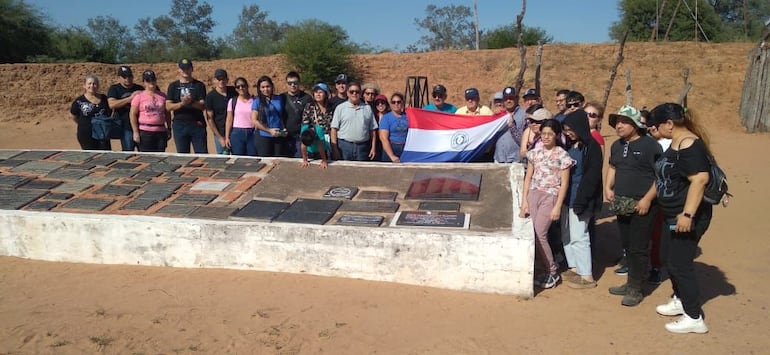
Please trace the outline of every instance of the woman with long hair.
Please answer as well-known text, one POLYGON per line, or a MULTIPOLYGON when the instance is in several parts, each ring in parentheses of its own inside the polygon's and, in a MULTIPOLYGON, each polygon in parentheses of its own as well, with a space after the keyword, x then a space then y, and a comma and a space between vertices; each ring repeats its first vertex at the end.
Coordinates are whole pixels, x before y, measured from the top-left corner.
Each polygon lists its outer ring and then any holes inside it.
POLYGON ((109 137, 99 140, 92 138, 92 118, 99 116, 106 117, 111 116, 112 112, 108 104, 108 100, 107 96, 99 91, 99 80, 96 75, 90 74, 85 77, 83 86, 84 90, 84 94, 76 98, 72 103, 70 109, 70 119, 74 121, 77 125, 77 139, 82 150, 111 150, 109 137))
POLYGON ((535 230, 535 250, 546 269, 546 273, 536 276, 534 284, 544 289, 555 287, 560 280, 558 269, 548 239, 548 231, 552 222, 560 219, 562 206, 568 189, 570 168, 574 165, 574 161, 561 145, 561 125, 555 119, 550 119, 543 122, 540 135, 543 145, 536 147, 527 153, 528 166, 525 177, 520 212, 520 217, 530 216, 535 230))
POLYGON ((527 109, 526 117, 527 125, 522 135, 522 138, 520 144, 520 157, 525 158, 527 153, 537 145, 542 145, 540 138, 540 131, 541 125, 545 120, 553 118, 552 113, 539 104, 536 104, 527 109))
POLYGON ((269 76, 261 76, 257 81, 256 85, 257 89, 257 99, 253 101, 251 115, 252 123, 259 130, 256 139, 257 155, 268 157, 274 156, 285 157, 289 157, 289 150, 286 136, 287 132, 282 119, 282 114, 284 106, 280 95, 274 95, 274 85, 269 76))
POLYGON ((382 143, 382 151, 381 160, 384 162, 392 162, 396 163, 400 162, 400 157, 403 152, 408 132, 408 117, 404 111, 405 103, 405 99, 403 94, 397 92, 391 95, 391 103, 392 110, 384 115, 380 121, 379 126, 379 136, 382 143))
POLYGON ((234 82, 235 88, 238 96, 231 98, 227 103, 227 111, 225 127, 225 144, 231 151, 235 155, 257 156, 257 151, 255 137, 255 127, 251 119, 251 109, 254 99, 251 93, 250 94, 248 81, 242 77, 237 77, 234 82))
POLYGON ((652 109, 649 124, 654 127, 662 137, 671 139, 671 145, 656 163, 657 191, 658 200, 665 220, 662 230, 660 252, 663 264, 670 276, 673 289, 673 295, 669 302, 656 307, 657 313, 667 316, 682 316, 664 326, 667 330, 674 333, 707 333, 708 329, 704 321, 698 283, 693 262, 698 250, 698 243, 708 228, 712 218, 712 205, 702 199, 710 177, 709 141, 705 131, 694 119, 690 111, 675 103, 664 103, 652 109))
POLYGON ((165 152, 167 147, 167 143, 171 138, 172 127, 171 116, 165 106, 166 95, 160 91, 157 82, 157 78, 155 72, 151 70, 147 70, 142 73, 142 79, 145 89, 132 98, 129 114, 133 135, 133 141, 136 142, 138 147, 141 152, 165 152))

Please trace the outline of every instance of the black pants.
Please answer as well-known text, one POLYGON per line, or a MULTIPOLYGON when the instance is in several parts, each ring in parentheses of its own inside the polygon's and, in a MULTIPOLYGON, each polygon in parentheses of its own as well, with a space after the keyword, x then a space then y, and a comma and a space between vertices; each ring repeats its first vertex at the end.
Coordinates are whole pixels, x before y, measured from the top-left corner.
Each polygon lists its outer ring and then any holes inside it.
POLYGON ((168 133, 165 131, 160 132, 148 131, 140 130, 140 142, 138 143, 139 151, 144 152, 165 152, 167 147, 168 137, 168 133))
POLYGON ((691 232, 685 233, 679 233, 671 231, 671 225, 676 225, 676 216, 666 216, 662 227, 660 251, 661 262, 670 275, 674 294, 681 300, 685 313, 692 318, 698 318, 702 313, 699 288, 693 264, 697 251, 697 246, 701 238, 708 228, 712 217, 712 206, 703 202, 693 217, 691 232))
POLYGON ((259 131, 255 136, 256 147, 258 156, 269 157, 291 157, 288 142, 286 137, 265 137, 259 134, 259 131))
MULTIPOLYGON (((654 215, 649 212, 643 216, 636 213, 629 215, 621 215, 617 216, 617 222, 619 227, 622 243, 627 246, 626 257, 626 263, 628 270, 627 284, 629 289, 641 291, 643 282, 647 279, 649 268, 649 251, 654 219, 654 215)), ((653 211, 653 205, 649 210, 653 211)))

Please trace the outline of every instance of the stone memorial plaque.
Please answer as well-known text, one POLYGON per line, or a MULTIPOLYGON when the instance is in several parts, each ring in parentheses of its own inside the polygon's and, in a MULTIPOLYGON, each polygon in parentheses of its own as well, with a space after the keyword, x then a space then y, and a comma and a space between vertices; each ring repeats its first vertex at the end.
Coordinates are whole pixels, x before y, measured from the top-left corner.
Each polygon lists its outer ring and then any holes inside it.
POLYGON ((87 163, 79 164, 68 164, 64 166, 64 169, 71 169, 88 171, 95 168, 96 166, 97 165, 91 163, 85 162, 87 163))
POLYGON ((336 200, 299 199, 297 199, 283 212, 275 219, 275 221, 296 223, 317 224, 324 224, 331 218, 342 203, 342 201, 336 200))
POLYGON ((68 152, 63 152, 49 159, 49 160, 64 161, 72 163, 78 163, 85 162, 93 158, 100 153, 95 153, 75 151, 70 151, 68 152))
POLYGON ((139 172, 134 170, 120 169, 111 169, 110 171, 106 172, 105 177, 124 178, 132 177, 138 173, 139 172))
POLYGON ((272 221, 291 204, 284 202, 269 201, 259 200, 252 200, 240 209, 233 213, 233 217, 249 219, 267 220, 272 221))
POLYGON ((399 209, 400 204, 396 202, 384 202, 362 201, 345 201, 339 209, 339 211, 364 212, 373 212, 390 213, 395 212, 399 209))
POLYGON ((194 169, 188 172, 188 176, 197 177, 210 177, 214 175, 217 171, 212 169, 194 169))
POLYGON ((46 180, 36 179, 29 181, 23 185, 22 185, 17 188, 25 189, 48 190, 52 189, 62 184, 62 181, 52 180, 46 180))
POLYGON ((166 182, 168 183, 153 183, 148 185, 143 188, 144 191, 165 191, 174 192, 181 188, 184 185, 181 183, 170 183, 166 182))
POLYGON ((133 176, 136 179, 141 179, 147 181, 151 180, 151 179, 162 175, 163 173, 162 172, 152 171, 147 171, 141 170, 139 173, 133 176))
POLYGON ((362 190, 358 195, 357 199, 370 200, 384 200, 395 201, 398 193, 390 191, 378 191, 362 190))
POLYGON ((240 179, 244 174, 245 176, 245 172, 235 171, 221 171, 216 174, 216 175, 212 176, 217 179, 221 179, 234 180, 240 179))
POLYGON ((7 159, 9 160, 0 160, 0 168, 6 167, 7 168, 12 168, 23 164, 29 162, 26 160, 13 160, 7 159))
POLYGON ((351 199, 355 196, 358 191, 357 187, 333 186, 322 196, 328 198, 338 198, 351 199))
POLYGON ((106 158, 100 157, 96 157, 88 161, 88 164, 92 164, 97 167, 107 167, 107 166, 112 164, 118 160, 116 159, 106 158))
POLYGON ((25 163, 11 169, 11 171, 17 172, 21 172, 45 175, 68 164, 63 162, 39 161, 29 161, 25 163))
POLYGON ((452 202, 436 202, 420 202, 418 209, 421 210, 425 210, 446 211, 460 211, 460 203, 452 202))
POLYGON ((51 190, 53 191, 63 193, 78 193, 86 190, 92 187, 93 185, 87 183, 73 182, 68 182, 60 185, 51 190))
POLYGON ((67 168, 63 168, 54 171, 46 175, 46 177, 51 178, 69 180, 78 180, 92 173, 88 170, 74 169, 67 168))
POLYGON ((324 225, 333 215, 333 213, 315 212, 303 212, 295 210, 286 210, 277 217, 274 221, 281 222, 324 225))
POLYGON ((342 203, 342 201, 338 200, 303 199, 299 198, 294 201, 289 208, 290 210, 301 211, 318 212, 331 213, 335 213, 342 203))
POLYGON ((95 191, 94 194, 99 194, 117 196, 127 196, 129 195, 138 188, 135 186, 131 186, 123 185, 125 186, 117 185, 106 185, 101 188, 95 191))
POLYGON ((85 198, 75 198, 65 203, 61 208, 71 209, 86 210, 95 211, 99 211, 103 210, 113 203, 115 202, 115 200, 109 199, 85 198))
POLYGON ((159 209, 156 213, 161 214, 169 215, 175 217, 186 217, 195 210, 199 206, 191 205, 186 205, 173 204, 167 205, 159 209))
POLYGON ((128 179, 123 179, 118 182, 121 185, 126 185, 139 187, 144 185, 148 183, 149 179, 146 180, 134 178, 126 178, 128 179))
POLYGON ((447 227, 452 228, 468 228, 469 224, 469 214, 458 212, 441 212, 419 211, 403 211, 398 213, 393 220, 392 225, 399 226, 409 226, 432 227, 443 228, 447 227))
POLYGON ((22 153, 22 151, 16 150, 0 150, 0 159, 4 160, 6 159, 10 159, 22 153))
POLYGON ((164 160, 164 156, 152 155, 140 155, 139 157, 133 160, 134 162, 143 163, 154 163, 161 162, 164 160))
POLYGON ((15 188, 21 185, 26 183, 32 179, 31 177, 20 175, 0 175, 0 187, 9 188, 15 188))
POLYGON ((383 216, 365 215, 351 215, 345 214, 338 219, 335 224, 339 225, 362 226, 380 226, 384 218, 383 216))
POLYGON ((112 177, 100 176, 89 175, 78 180, 77 182, 90 184, 95 185, 106 185, 118 179, 116 177, 112 177))
POLYGON ((219 207, 199 206, 192 212, 187 217, 194 218, 211 219, 224 220, 228 219, 230 215, 234 213, 238 209, 233 207, 219 207))
POLYGON ((177 164, 173 164, 162 162, 158 162, 156 163, 152 163, 143 170, 148 171, 152 171, 164 173, 165 172, 171 172, 175 171, 181 167, 181 165, 177 164))
POLYGON ((120 208, 122 210, 132 210, 145 211, 158 202, 157 200, 149 199, 143 199, 139 198, 131 201, 127 203, 120 208))
POLYGON ((71 193, 50 193, 44 197, 46 200, 50 200, 63 201, 72 198, 74 195, 71 193))
POLYGON ((204 164, 202 163, 190 163, 185 166, 187 168, 200 168, 204 166, 204 164))
POLYGON ((196 194, 188 193, 179 195, 173 202, 174 204, 185 205, 193 205, 195 206, 206 205, 218 197, 218 194, 196 194))
POLYGON ((46 191, 38 190, 7 190, 0 194, 0 209, 13 210, 17 210, 41 197, 47 193, 46 191))
POLYGON ((110 168, 115 169, 121 169, 132 170, 137 168, 138 167, 142 165, 138 163, 128 162, 117 162, 110 166, 110 168))
POLYGON ((191 191, 223 191, 229 187, 232 184, 228 182, 208 181, 204 181, 193 184, 190 188, 191 191))
POLYGON ((59 203, 54 201, 35 201, 23 207, 25 210, 40 211, 48 211, 56 207, 59 203))
POLYGON ((258 172, 267 165, 258 161, 260 159, 238 159, 235 163, 227 165, 225 168, 226 171, 249 172, 258 172))
POLYGON ((27 161, 43 160, 61 152, 59 151, 34 150, 36 151, 25 151, 13 156, 14 160, 29 160, 27 161))
POLYGON ((170 177, 166 179, 166 183, 174 183, 191 184, 198 180, 198 178, 196 177, 170 177))
POLYGON ((181 155, 178 156, 169 156, 164 159, 164 163, 175 165, 184 166, 192 162, 198 158, 194 157, 181 155))
POLYGON ((408 199, 443 200, 478 200, 481 180, 481 174, 473 173, 440 173, 418 172, 414 177, 406 195, 408 199))
POLYGON ((221 169, 226 167, 227 163, 230 159, 231 158, 200 158, 206 167, 216 169, 221 169))

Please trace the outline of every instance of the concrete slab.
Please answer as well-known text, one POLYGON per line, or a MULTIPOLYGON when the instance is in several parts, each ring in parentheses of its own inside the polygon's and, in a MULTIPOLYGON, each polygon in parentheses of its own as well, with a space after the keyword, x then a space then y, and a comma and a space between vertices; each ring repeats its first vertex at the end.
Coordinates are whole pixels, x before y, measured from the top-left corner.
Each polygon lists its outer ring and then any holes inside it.
POLYGON ((190 188, 191 191, 224 191, 232 184, 228 182, 206 181, 201 181, 203 182, 198 182, 192 185, 190 188))
POLYGON ((24 151, 16 150, 6 150, 0 149, 0 159, 4 160, 9 159, 22 153, 24 151))
POLYGON ((35 174, 40 174, 44 175, 49 173, 66 165, 66 163, 60 162, 38 161, 29 161, 25 163, 15 167, 11 171, 15 172, 35 174))

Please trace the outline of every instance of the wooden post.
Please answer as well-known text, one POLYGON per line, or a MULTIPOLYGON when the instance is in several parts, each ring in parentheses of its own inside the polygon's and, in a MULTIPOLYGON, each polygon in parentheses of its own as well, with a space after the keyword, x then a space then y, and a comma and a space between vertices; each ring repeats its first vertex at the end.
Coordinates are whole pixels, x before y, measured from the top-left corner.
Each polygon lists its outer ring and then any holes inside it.
POLYGON ((686 108, 687 108, 687 95, 689 91, 692 87, 692 85, 689 81, 689 68, 685 68, 683 71, 683 75, 684 85, 682 90, 677 101, 677 103, 686 108))
POLYGON ((760 132, 765 132, 770 130, 770 48, 767 41, 770 40, 770 22, 768 22, 758 46, 750 52, 749 63, 743 85, 739 113, 741 117, 741 123, 749 133, 760 132))
POLYGON ((523 43, 523 28, 522 23, 526 10, 526 0, 522 0, 522 9, 519 15, 517 15, 518 44, 521 58, 521 63, 519 72, 515 83, 516 93, 520 94, 524 81, 523 77, 526 70, 527 65, 526 52, 526 47, 523 43))
POLYGON ((543 45, 542 41, 538 41, 538 44, 536 58, 535 81, 535 89, 538 95, 542 100, 541 83, 541 67, 542 63, 543 45))
POLYGON ((608 100, 613 84, 615 78, 617 73, 617 69, 624 59, 623 53, 626 40, 628 35, 628 31, 625 31, 620 43, 619 50, 615 63, 610 71, 610 76, 607 82, 602 101, 602 104, 606 109, 608 100))

